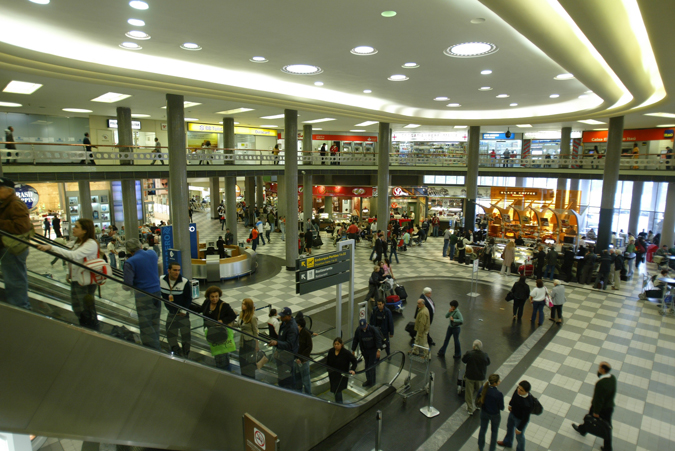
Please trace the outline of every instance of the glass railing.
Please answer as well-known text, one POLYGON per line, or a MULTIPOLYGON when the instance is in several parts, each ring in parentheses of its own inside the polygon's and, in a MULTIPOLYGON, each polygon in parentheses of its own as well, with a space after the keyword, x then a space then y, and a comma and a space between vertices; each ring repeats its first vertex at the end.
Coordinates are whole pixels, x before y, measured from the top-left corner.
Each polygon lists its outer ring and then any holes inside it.
MULTIPOLYGON (((58 320, 169 354, 174 358, 193 362, 292 390, 302 391, 303 375, 306 386, 310 385, 311 395, 334 402, 336 397, 331 391, 329 374, 338 375, 344 386, 344 403, 360 402, 383 385, 392 385, 404 368, 405 354, 398 352, 380 360, 371 368, 365 369, 362 362, 354 375, 329 367, 325 362, 325 354, 307 359, 285 348, 283 343, 274 346, 265 338, 244 333, 233 323, 223 324, 208 317, 217 315, 205 299, 193 300, 189 308, 180 308, 157 293, 152 293, 129 286, 118 277, 90 271, 106 281, 101 285, 81 285, 74 281, 78 273, 91 268, 55 254, 38 250, 35 243, 22 242, 29 245, 27 261, 30 302, 34 312, 58 320), (374 370, 377 375, 376 384, 363 386, 374 370), (309 361, 309 365, 299 365, 298 360, 309 361)), ((10 291, 19 292, 12 275, 0 272, 0 281, 4 284, 5 294, 2 299, 16 305, 10 291)), ((0 236, 11 236, 1 230, 0 236)), ((217 303, 214 310, 221 307, 217 303)))

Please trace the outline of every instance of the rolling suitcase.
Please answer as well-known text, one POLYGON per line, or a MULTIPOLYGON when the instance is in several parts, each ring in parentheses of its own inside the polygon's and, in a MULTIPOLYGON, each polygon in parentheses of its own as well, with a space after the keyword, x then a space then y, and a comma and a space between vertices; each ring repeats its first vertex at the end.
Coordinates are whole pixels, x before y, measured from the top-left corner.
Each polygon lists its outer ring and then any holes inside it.
POLYGON ((528 265, 520 265, 518 269, 518 273, 525 276, 529 277, 533 275, 534 271, 534 265, 530 264, 526 264, 528 265))
POLYGON ((316 248, 320 248, 323 244, 321 237, 318 234, 314 239, 313 237, 312 246, 312 247, 316 248))
POLYGON ((388 295, 390 296, 386 296, 386 301, 385 305, 391 310, 398 313, 402 313, 402 301, 401 301, 399 296, 397 295, 388 295))
POLYGON ((395 291, 396 295, 398 295, 402 301, 405 301, 406 300, 408 296, 406 291, 404 287, 402 285, 398 285, 395 287, 395 291))

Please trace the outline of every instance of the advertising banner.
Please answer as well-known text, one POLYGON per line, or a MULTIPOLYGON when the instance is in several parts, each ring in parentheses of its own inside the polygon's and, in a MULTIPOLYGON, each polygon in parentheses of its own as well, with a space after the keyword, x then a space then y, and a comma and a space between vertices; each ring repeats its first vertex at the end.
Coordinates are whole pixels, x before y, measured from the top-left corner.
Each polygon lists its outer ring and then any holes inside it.
POLYGON ((195 223, 190 223, 189 226, 190 238, 191 258, 195 259, 199 258, 198 251, 199 251, 198 240, 197 227, 195 223))
MULTIPOLYGON (((623 130, 623 142, 629 142, 653 141, 664 140, 673 140, 674 130, 666 128, 657 128, 653 129, 623 130)), ((608 132, 607 130, 603 131, 584 131, 582 139, 584 143, 607 142, 608 132)))
POLYGON ((163 262, 164 274, 168 274, 169 250, 173 248, 174 244, 173 239, 172 226, 164 226, 160 228, 161 232, 162 261, 163 262))
POLYGON ((37 207, 39 200, 39 194, 37 190, 33 187, 29 185, 25 185, 17 184, 15 187, 15 192, 18 197, 23 201, 29 210, 33 210, 37 207))

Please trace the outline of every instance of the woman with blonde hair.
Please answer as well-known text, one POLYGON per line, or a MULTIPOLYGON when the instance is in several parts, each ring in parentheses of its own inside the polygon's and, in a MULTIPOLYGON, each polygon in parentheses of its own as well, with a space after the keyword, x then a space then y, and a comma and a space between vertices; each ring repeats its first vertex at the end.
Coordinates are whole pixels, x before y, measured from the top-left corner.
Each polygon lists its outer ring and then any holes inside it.
POLYGON ((506 274, 511 275, 511 267, 515 259, 515 244, 513 240, 509 240, 509 241, 506 245, 504 250, 502 254, 502 266, 500 272, 501 275, 504 275, 506 270, 506 274))
POLYGON ((240 329, 242 333, 240 337, 239 356, 240 369, 243 376, 254 379, 255 375, 258 346, 258 342, 257 338, 259 334, 257 317, 255 315, 255 308, 253 300, 249 298, 242 299, 241 312, 236 324, 240 329))

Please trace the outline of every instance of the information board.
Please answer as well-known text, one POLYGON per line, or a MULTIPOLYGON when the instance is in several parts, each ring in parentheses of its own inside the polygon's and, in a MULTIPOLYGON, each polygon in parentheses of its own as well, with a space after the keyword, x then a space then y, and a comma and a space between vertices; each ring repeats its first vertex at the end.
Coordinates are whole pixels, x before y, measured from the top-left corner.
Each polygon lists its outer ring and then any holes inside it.
POLYGON ((296 293, 301 295, 342 283, 348 282, 351 276, 352 260, 352 249, 346 249, 315 256, 302 258, 296 261, 296 293))

